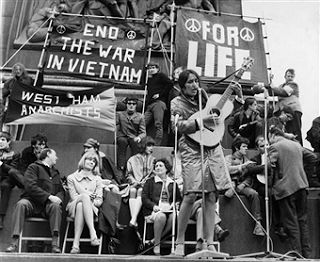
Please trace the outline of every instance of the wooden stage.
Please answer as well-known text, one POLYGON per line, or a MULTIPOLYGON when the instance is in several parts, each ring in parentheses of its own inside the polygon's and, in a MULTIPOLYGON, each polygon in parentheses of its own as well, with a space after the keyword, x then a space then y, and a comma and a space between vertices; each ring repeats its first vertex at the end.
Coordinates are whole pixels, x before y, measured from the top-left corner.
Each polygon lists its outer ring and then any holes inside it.
POLYGON ((53 262, 62 262, 66 261, 71 262, 114 262, 134 261, 155 262, 167 261, 168 262, 174 261, 175 262, 187 261, 194 262, 213 260, 219 262, 219 261, 242 262, 270 261, 270 262, 282 260, 287 261, 320 261, 317 259, 291 259, 269 258, 245 258, 235 257, 211 259, 205 259, 207 258, 200 259, 178 258, 173 258, 165 256, 133 255, 97 255, 79 254, 75 255, 67 254, 59 255, 47 253, 26 253, 16 254, 0 253, 0 262, 53 262))

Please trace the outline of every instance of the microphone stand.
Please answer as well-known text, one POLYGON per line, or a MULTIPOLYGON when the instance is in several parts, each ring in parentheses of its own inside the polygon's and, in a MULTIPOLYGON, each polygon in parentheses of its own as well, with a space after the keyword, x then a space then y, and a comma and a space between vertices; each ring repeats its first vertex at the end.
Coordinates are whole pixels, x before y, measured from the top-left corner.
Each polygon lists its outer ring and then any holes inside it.
MULTIPOLYGON (((201 113, 199 115, 200 141, 199 145, 200 145, 201 162, 201 166, 202 188, 202 202, 201 206, 202 210, 202 231, 203 229, 202 235, 204 239, 205 233, 205 226, 206 228, 205 219, 206 210, 205 205, 205 184, 204 186, 205 175, 203 163, 204 161, 204 157, 203 132, 203 117, 201 113)), ((224 258, 229 257, 229 254, 220 252, 213 251, 206 249, 207 250, 203 250, 196 252, 192 253, 186 256, 186 258, 197 259, 219 258, 224 258)), ((202 90, 200 87, 198 91, 199 107, 199 112, 203 111, 202 110, 202 90)), ((213 225, 207 225, 210 226, 215 226, 213 225)), ((208 242, 208 239, 205 240, 208 242)))
POLYGON ((177 217, 176 211, 177 213, 176 206, 176 181, 177 163, 177 153, 178 135, 178 130, 177 123, 179 115, 176 115, 174 119, 174 131, 175 135, 174 144, 174 171, 173 178, 174 182, 173 187, 173 210, 172 229, 172 239, 171 254, 174 254, 175 248, 175 239, 176 215, 177 217))

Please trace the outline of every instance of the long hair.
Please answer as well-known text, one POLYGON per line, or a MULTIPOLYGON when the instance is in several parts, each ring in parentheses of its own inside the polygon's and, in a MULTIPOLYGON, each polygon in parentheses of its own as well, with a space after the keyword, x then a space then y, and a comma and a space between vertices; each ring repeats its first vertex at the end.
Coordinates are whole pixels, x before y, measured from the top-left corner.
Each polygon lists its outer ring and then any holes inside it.
POLYGON ((86 159, 89 158, 93 158, 95 161, 95 165, 92 171, 94 175, 100 175, 100 166, 99 168, 100 162, 100 158, 96 151, 92 150, 89 150, 83 154, 78 164, 78 170, 80 171, 84 169, 84 164, 86 159))
MULTIPOLYGON (((182 95, 185 91, 185 85, 188 79, 190 74, 193 74, 198 79, 199 83, 199 88, 200 86, 200 77, 198 74, 198 73, 191 69, 187 69, 182 72, 181 72, 179 76, 178 83, 180 87, 182 95)), ((204 89, 200 89, 201 91, 202 102, 203 108, 204 108, 208 99, 208 96, 204 89)), ((195 100, 198 101, 198 95, 196 95, 195 100)))
POLYGON ((25 66, 21 63, 17 63, 13 65, 12 70, 12 74, 15 78, 16 76, 16 68, 19 67, 20 67, 22 71, 22 75, 21 78, 27 78, 29 76, 27 71, 26 70, 25 66))

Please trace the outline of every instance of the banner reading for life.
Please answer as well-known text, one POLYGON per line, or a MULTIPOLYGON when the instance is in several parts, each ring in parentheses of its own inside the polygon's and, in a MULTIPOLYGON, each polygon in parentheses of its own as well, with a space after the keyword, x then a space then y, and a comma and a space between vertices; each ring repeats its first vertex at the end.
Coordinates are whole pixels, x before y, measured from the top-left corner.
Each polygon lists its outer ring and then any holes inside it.
POLYGON ((69 91, 43 88, 24 85, 15 80, 10 98, 5 122, 10 125, 25 124, 58 124, 63 125, 86 126, 111 131, 115 131, 115 100, 114 89, 111 85, 109 88, 97 88, 78 91, 69 91))
POLYGON ((118 82, 130 85, 140 83, 144 67, 146 54, 145 43, 145 36, 148 30, 148 23, 143 24, 124 21, 119 19, 110 19, 89 17, 75 17, 80 29, 74 32, 65 24, 61 24, 61 19, 54 22, 54 31, 61 31, 61 35, 52 39, 52 44, 48 47, 45 71, 53 71, 56 73, 63 73, 67 75, 89 77, 98 81, 101 79, 112 82, 118 82))
POLYGON ((179 9, 177 16, 176 39, 176 65, 181 66, 195 70, 201 76, 211 78, 218 80, 225 77, 241 67, 244 57, 252 57, 254 60, 254 64, 250 71, 244 73, 242 79, 247 82, 251 83, 262 82, 267 82, 267 71, 266 60, 263 42, 263 37, 261 27, 261 22, 252 23, 245 21, 239 17, 224 15, 219 16, 209 13, 192 11, 192 10, 179 9))

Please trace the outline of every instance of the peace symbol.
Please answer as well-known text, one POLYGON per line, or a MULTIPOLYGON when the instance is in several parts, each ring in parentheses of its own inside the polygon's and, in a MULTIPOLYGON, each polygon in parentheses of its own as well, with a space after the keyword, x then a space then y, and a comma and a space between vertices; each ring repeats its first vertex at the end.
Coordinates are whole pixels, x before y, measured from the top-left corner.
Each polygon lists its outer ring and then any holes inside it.
POLYGON ((250 42, 254 40, 254 34, 249 28, 245 27, 242 29, 241 29, 240 34, 241 40, 242 38, 245 42, 246 41, 250 42))
POLYGON ((56 28, 56 30, 59 34, 63 34, 67 31, 66 30, 65 26, 60 24, 60 26, 59 24, 56 28))
POLYGON ((136 38, 136 32, 132 30, 131 30, 127 32, 127 38, 131 40, 136 38))
POLYGON ((196 33, 196 32, 200 31, 201 27, 201 25, 199 21, 193 18, 188 19, 185 23, 185 26, 188 31, 196 33))

